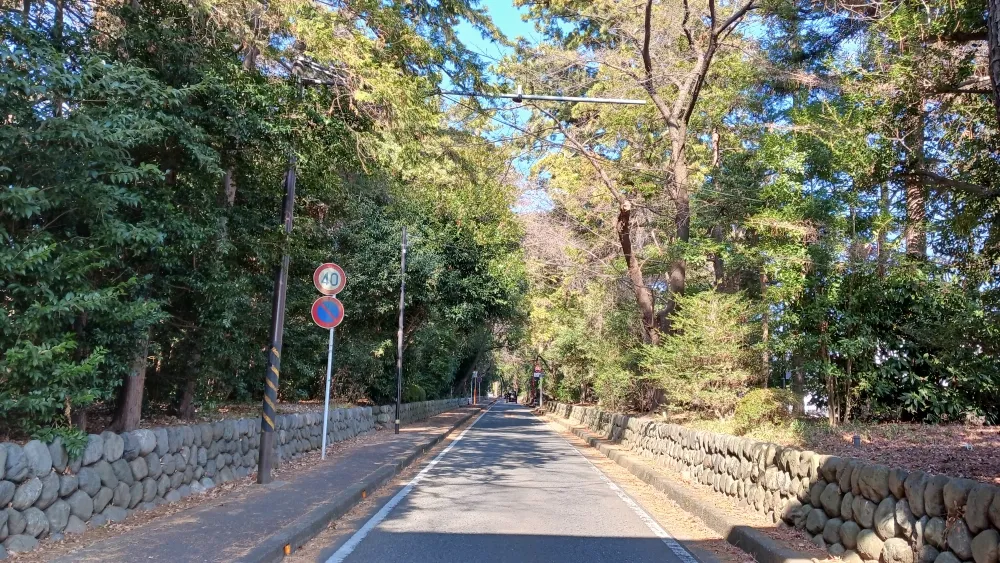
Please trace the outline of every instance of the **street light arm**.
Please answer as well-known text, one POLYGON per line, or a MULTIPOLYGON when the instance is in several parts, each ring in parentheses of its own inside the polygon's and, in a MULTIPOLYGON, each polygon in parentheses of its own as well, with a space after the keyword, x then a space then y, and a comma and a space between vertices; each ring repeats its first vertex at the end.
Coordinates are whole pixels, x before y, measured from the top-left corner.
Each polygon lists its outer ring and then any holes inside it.
POLYGON ((647 100, 634 99, 561 96, 524 94, 520 92, 513 94, 493 94, 478 92, 448 91, 442 91, 438 94, 445 95, 451 95, 473 97, 482 97, 511 99, 518 102, 526 100, 553 101, 587 103, 600 103, 626 105, 645 105, 647 100))

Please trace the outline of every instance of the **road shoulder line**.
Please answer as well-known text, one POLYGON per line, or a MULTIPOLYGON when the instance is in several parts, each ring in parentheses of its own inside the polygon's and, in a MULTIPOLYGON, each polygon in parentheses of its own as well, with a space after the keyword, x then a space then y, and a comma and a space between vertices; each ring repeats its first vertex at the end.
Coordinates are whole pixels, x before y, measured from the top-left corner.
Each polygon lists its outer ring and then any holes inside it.
POLYGON ((732 523, 727 517, 684 492, 681 488, 662 475, 648 467, 625 452, 610 444, 603 438, 551 416, 541 415, 540 419, 554 422, 583 440, 590 446, 675 502, 682 508, 698 518, 727 541, 750 555, 759 563, 814 563, 813 559, 802 553, 787 548, 751 527, 732 523))
POLYGON ((330 501, 320 505, 272 535, 238 560, 242 563, 269 563, 281 561, 284 557, 286 546, 293 551, 307 542, 318 534, 331 522, 340 518, 358 503, 366 497, 368 493, 387 483, 404 469, 470 419, 486 413, 473 411, 459 419, 449 428, 435 436, 418 444, 404 454, 399 456, 370 473, 361 481, 337 494, 330 501))
POLYGON ((328 558, 325 563, 341 563, 350 555, 372 530, 380 524, 391 512, 424 478, 431 469, 458 443, 462 440, 465 436, 491 409, 491 404, 454 440, 431 461, 408 483, 383 506, 359 529, 328 558))

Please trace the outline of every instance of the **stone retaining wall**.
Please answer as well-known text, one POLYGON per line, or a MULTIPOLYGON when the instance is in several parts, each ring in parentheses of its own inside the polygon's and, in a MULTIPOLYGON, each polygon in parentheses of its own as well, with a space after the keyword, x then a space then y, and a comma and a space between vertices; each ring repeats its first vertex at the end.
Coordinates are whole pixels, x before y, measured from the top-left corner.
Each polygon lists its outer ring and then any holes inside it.
POLYGON ((585 407, 546 402, 546 411, 586 426, 657 465, 668 468, 770 518, 772 522, 793 526, 810 534, 816 544, 851 562, 876 561, 883 563, 997 563, 1000 534, 1000 494, 997 487, 976 481, 893 468, 856 459, 835 457, 734 436, 690 429, 682 426, 585 407))
MULTIPOLYGON (((75 533, 127 518, 135 510, 144 510, 202 492, 216 484, 246 477, 256 469, 260 436, 260 418, 253 418, 140 430, 119 434, 108 432, 90 436, 81 456, 70 460, 60 440, 48 445, 36 440, 22 446, 11 443, 0 444, 0 543, 0 559, 4 558, 4 551, 19 552, 33 550, 42 537, 60 538, 65 533, 75 533)), ((281 415, 276 418, 275 465, 321 447, 323 415, 321 411, 281 415)), ((331 410, 328 425, 328 443, 341 441, 374 430, 376 423, 386 424, 392 421, 393 406, 342 408, 331 410)), ((401 420, 407 423, 467 404, 469 399, 461 398, 406 404, 401 406, 401 420)))

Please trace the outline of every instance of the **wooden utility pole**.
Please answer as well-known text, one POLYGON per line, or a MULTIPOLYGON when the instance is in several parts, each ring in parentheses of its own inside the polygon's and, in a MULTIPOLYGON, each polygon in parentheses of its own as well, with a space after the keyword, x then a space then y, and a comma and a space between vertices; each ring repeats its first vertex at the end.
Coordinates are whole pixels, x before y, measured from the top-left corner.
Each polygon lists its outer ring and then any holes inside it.
POLYGON ((282 247, 282 260, 276 272, 272 305, 271 340, 265 374, 265 384, 262 410, 257 483, 266 484, 272 481, 271 473, 274 451, 274 435, 276 414, 277 394, 279 388, 280 360, 282 345, 289 262, 288 244, 292 228, 296 179, 295 168, 295 158, 291 155, 285 177, 285 192, 282 215, 284 226, 284 239, 282 247))

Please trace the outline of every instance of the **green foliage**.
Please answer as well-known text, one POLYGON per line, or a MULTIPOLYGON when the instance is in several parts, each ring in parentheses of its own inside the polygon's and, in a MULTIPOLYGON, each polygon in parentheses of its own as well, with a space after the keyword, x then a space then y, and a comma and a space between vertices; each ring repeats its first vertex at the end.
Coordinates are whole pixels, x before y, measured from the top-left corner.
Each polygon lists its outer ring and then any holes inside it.
POLYGON ((768 388, 769 389, 755 389, 748 392, 738 400, 733 417, 736 425, 737 431, 741 435, 766 423, 774 425, 779 425, 785 423, 791 418, 790 407, 795 398, 788 390, 768 388))
POLYGON ((678 334, 666 340, 662 346, 647 346, 644 350, 642 365, 664 390, 671 404, 721 417, 730 415, 736 406, 738 397, 747 390, 755 377, 749 367, 751 359, 750 338, 756 327, 750 322, 751 306, 744 297, 738 294, 723 294, 712 291, 685 296, 679 300, 680 310, 671 318, 678 334))
POLYGON ((130 370, 146 363, 145 403, 182 405, 261 400, 274 271, 286 249, 291 259, 279 398, 286 401, 322 395, 328 335, 309 320, 309 307, 317 296, 310 277, 316 264, 334 260, 347 270, 346 321, 337 332, 336 393, 343 398, 385 401, 395 398, 395 340, 399 293, 400 229, 409 225, 404 376, 408 398, 444 398, 460 390, 468 373, 504 333, 496 327, 515 323, 525 288, 518 225, 513 216, 514 188, 505 178, 507 152, 467 142, 469 133, 457 131, 429 93, 446 64, 458 83, 479 81, 480 63, 454 36, 454 26, 465 20, 491 34, 493 25, 473 3, 460 0, 431 9, 431 3, 413 2, 404 7, 375 2, 357 10, 278 2, 264 16, 271 38, 243 29, 251 18, 244 5, 221 2, 203 5, 153 0, 107 8, 98 20, 55 22, 53 13, 35 4, 29 26, 12 10, 0 14, 0 104, 5 123, 0 130, 0 400, 0 431, 71 436, 70 415, 100 403, 111 405, 130 370), (297 188, 293 233, 284 241, 277 218, 283 195, 282 181, 290 154, 296 156, 297 188), (323 86, 274 69, 304 59, 340 79, 323 86), (373 38, 377 35, 394 37, 391 47, 373 38))
POLYGON ((845 318, 844 327, 832 337, 837 348, 854 359, 854 398, 863 417, 881 420, 911 420, 941 422, 963 421, 969 413, 996 423, 997 410, 991 407, 1000 396, 1000 362, 992 352, 997 326, 990 322, 980 297, 974 292, 934 275, 934 268, 898 270, 882 280, 873 272, 857 272, 846 280, 851 290, 849 296, 843 289, 837 306, 845 318))
POLYGON ((32 439, 37 439, 48 445, 59 439, 64 446, 70 459, 81 457, 86 447, 88 440, 88 434, 78 428, 56 427, 50 427, 46 428, 42 428, 32 435, 32 439))
POLYGON ((158 83, 147 71, 127 64, 107 63, 100 55, 78 47, 83 37, 69 36, 69 53, 57 51, 45 33, 13 24, 10 13, 0 14, 0 70, 1 110, 11 123, 0 130, 0 146, 6 166, 0 167, 0 181, 3 185, 0 260, 3 271, 0 287, 4 311, 0 318, 0 409, 17 425, 31 431, 48 426, 69 424, 67 416, 72 410, 110 396, 122 371, 116 367, 129 356, 139 334, 161 317, 158 304, 144 296, 149 279, 123 261, 125 255, 148 255, 165 237, 155 222, 136 214, 163 179, 158 166, 132 158, 129 153, 189 130, 171 121, 162 110, 182 104, 185 94, 158 83), (86 104, 64 116, 57 116, 52 103, 39 103, 39 99, 75 104, 78 100, 103 100, 101 104, 86 104), (72 65, 57 64, 69 55, 72 65))
POLYGON ((519 83, 544 83, 549 90, 647 99, 645 106, 571 104, 535 109, 527 123, 531 137, 521 144, 535 157, 532 175, 551 202, 552 209, 528 220, 529 257, 543 266, 531 279, 533 308, 524 359, 541 352, 559 367, 559 397, 588 400, 574 389, 584 373, 602 399, 649 411, 661 400, 699 416, 727 416, 736 408, 736 397, 756 386, 785 387, 827 410, 830 427, 858 420, 953 421, 984 418, 996 424, 1000 384, 995 336, 1000 327, 998 308, 1000 125, 990 90, 970 87, 1000 80, 978 53, 987 14, 985 2, 940 2, 859 13, 849 7, 798 2, 754 2, 754 26, 739 26, 721 42, 683 128, 659 114, 684 94, 680 84, 698 55, 699 27, 712 17, 704 4, 653 4, 648 16, 612 1, 558 0, 544 3, 523 2, 544 38, 539 45, 522 45, 501 67, 519 83), (602 300, 628 317, 609 331, 566 295, 602 300), (633 48, 650 27, 647 59, 633 48), (627 226, 619 223, 625 200, 632 206, 627 226), (558 129, 560 146, 538 142, 558 129), (687 186, 672 184, 686 170, 687 186), (679 228, 690 218, 689 235, 679 228))
POLYGON ((404 389, 402 401, 405 402, 421 402, 427 400, 427 394, 419 385, 411 384, 404 389))

